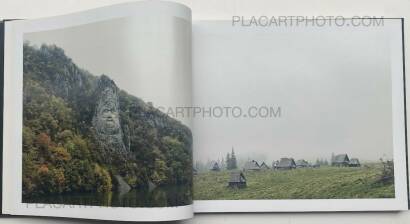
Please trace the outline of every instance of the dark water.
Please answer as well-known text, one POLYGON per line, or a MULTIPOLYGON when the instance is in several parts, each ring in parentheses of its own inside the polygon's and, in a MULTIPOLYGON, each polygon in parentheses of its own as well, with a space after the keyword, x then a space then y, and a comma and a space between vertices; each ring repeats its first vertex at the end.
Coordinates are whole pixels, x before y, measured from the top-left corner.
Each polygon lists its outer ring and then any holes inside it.
POLYGON ((191 188, 184 186, 169 186, 165 187, 158 187, 150 191, 147 189, 133 189, 125 194, 121 194, 117 192, 95 193, 75 193, 32 197, 23 199, 23 203, 59 204, 84 205, 99 206, 122 207, 166 207, 188 205, 192 203, 192 199, 191 188))

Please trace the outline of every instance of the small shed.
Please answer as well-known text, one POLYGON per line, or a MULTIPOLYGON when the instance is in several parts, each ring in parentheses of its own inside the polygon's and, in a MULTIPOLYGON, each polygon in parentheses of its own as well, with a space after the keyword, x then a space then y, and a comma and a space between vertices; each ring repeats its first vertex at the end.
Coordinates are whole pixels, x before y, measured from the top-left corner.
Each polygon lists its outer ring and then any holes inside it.
POLYGON ((229 187, 234 188, 242 188, 246 187, 246 179, 243 173, 244 172, 237 171, 230 173, 230 179, 228 185, 229 187))
POLYGON ((349 160, 350 162, 348 155, 346 154, 339 154, 335 156, 332 161, 332 166, 340 166, 338 167, 343 166, 343 167, 345 166, 349 166, 349 160))
POLYGON ((359 160, 356 158, 352 158, 349 162, 349 167, 360 167, 361 166, 359 160))
POLYGON ((304 168, 309 167, 309 163, 305 160, 301 159, 301 160, 296 161, 296 167, 299 168, 304 168))
POLYGON ((258 163, 256 162, 258 161, 252 160, 247 162, 246 162, 243 169, 245 171, 259 171, 260 169, 260 167, 258 163))
POLYGON ((296 168, 296 164, 293 158, 281 158, 277 166, 277 169, 280 170, 287 170, 294 169, 296 168))
POLYGON ((211 161, 210 170, 213 171, 220 171, 220 167, 218 163, 214 161, 212 163, 211 161))
POLYGON ((264 162, 262 162, 261 166, 260 164, 260 169, 263 170, 269 170, 270 169, 268 165, 264 162))

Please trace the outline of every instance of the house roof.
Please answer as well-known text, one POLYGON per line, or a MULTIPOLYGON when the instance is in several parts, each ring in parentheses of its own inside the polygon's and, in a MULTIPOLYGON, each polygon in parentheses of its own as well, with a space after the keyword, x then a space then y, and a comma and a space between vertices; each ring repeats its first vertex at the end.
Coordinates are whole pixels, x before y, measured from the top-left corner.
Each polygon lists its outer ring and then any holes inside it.
POLYGON ((233 172, 230 174, 230 178, 229 182, 246 182, 246 179, 243 173, 239 171, 235 172, 233 172))
POLYGON ((349 162, 349 164, 359 165, 360 163, 358 159, 356 158, 352 158, 349 162))
POLYGON ((260 165, 260 168, 269 169, 270 169, 268 165, 264 162, 260 165))
POLYGON ((210 170, 215 169, 219 169, 219 165, 216 161, 212 161, 209 166, 209 169, 212 169, 210 170))
POLYGON ((245 166, 244 164, 244 169, 249 170, 259 170, 260 168, 259 164, 254 160, 246 162, 245 166))
POLYGON ((293 158, 281 158, 277 166, 277 167, 281 168, 292 167, 296 166, 295 162, 293 158))
POLYGON ((349 162, 349 158, 348 158, 347 154, 339 154, 335 156, 333 160, 334 163, 340 163, 349 162))
POLYGON ((296 161, 296 165, 299 166, 309 166, 309 163, 305 160, 301 159, 301 160, 296 161))

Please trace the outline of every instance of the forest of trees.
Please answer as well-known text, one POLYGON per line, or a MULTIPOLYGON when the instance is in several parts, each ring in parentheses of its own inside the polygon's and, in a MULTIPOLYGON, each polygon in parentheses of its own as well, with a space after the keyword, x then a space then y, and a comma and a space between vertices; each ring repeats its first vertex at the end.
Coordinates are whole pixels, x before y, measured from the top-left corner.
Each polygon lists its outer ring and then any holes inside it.
POLYGON ((209 158, 207 162, 196 161, 194 167, 197 171, 206 172, 204 171, 209 171, 210 167, 212 166, 214 162, 216 162, 221 170, 231 170, 238 169, 238 162, 237 157, 233 148, 232 147, 231 153, 227 153, 226 157, 224 158, 223 156, 220 158, 216 160, 209 160, 209 158))
POLYGON ((227 170, 230 170, 237 169, 237 161, 235 153, 233 147, 231 153, 232 154, 227 153, 226 160, 226 166, 227 170))
POLYGON ((109 191, 115 188, 116 184, 114 175, 121 175, 130 186, 135 188, 148 186, 148 181, 158 185, 192 184, 192 136, 188 127, 162 113, 156 109, 148 106, 141 100, 122 91, 119 92, 120 120, 124 133, 124 140, 132 155, 127 161, 115 161, 109 164, 102 158, 92 125, 92 118, 95 112, 96 96, 96 84, 99 77, 79 68, 67 57, 62 49, 55 46, 43 45, 39 48, 31 47, 28 42, 24 44, 23 144, 23 198, 35 195, 55 193, 80 192, 98 192, 109 191))

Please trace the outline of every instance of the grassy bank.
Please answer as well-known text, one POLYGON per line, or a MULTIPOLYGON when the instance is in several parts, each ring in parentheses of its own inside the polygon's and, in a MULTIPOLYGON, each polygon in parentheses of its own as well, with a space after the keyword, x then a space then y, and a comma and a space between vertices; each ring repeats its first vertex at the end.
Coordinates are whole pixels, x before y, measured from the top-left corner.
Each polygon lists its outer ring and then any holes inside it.
POLYGON ((390 198, 394 197, 394 183, 384 184, 376 183, 382 169, 377 165, 374 164, 359 168, 348 168, 324 167, 313 169, 308 168, 285 171, 250 171, 244 173, 247 180, 247 187, 243 189, 231 189, 227 187, 229 179, 229 171, 199 173, 194 178, 194 196, 195 200, 202 200, 223 199, 227 200, 238 199, 320 199, 375 198, 390 198))

